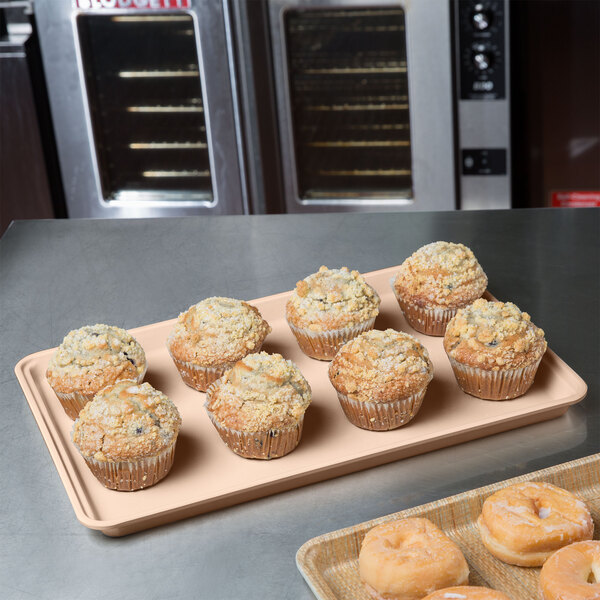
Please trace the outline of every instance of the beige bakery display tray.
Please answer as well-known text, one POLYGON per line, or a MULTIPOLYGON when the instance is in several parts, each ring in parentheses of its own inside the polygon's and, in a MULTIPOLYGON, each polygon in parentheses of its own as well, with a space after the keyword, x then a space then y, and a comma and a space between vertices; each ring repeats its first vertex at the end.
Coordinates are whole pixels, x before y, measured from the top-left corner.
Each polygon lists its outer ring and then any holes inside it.
MULTIPOLYGON (((559 416, 585 396, 587 388, 582 379, 550 350, 545 353, 533 386, 526 395, 515 400, 496 402, 481 400, 467 395, 458 387, 439 338, 425 336, 414 331, 404 319, 389 283, 397 267, 365 274, 365 278, 381 296, 381 310, 374 326, 379 329, 392 328, 413 334, 428 348, 434 367, 434 378, 429 387, 420 411, 412 422, 396 430, 385 432, 372 432, 359 429, 346 420, 327 375, 328 363, 309 358, 301 352, 285 320, 285 305, 291 291, 251 301, 273 328, 262 350, 279 353, 296 363, 311 385, 314 399, 305 416, 303 436, 299 446, 289 455, 269 461, 248 460, 235 455, 224 445, 204 410, 205 395, 186 386, 182 381, 166 350, 165 342, 175 320, 170 320, 130 330, 146 351, 148 366, 146 381, 169 396, 178 407, 183 421, 177 445, 174 465, 169 475, 155 486, 134 492, 121 492, 105 489, 94 477, 70 440, 72 424, 45 379, 45 371, 54 348, 26 356, 16 366, 15 371, 79 520, 85 526, 115 537, 126 534, 428 451, 559 416)), ((190 298, 190 304, 202 299, 190 298)))
POLYGON ((486 586, 503 592, 514 600, 539 600, 538 581, 540 568, 527 568, 508 565, 489 554, 480 540, 476 522, 485 499, 493 493, 514 483, 529 481, 544 481, 569 490, 586 502, 591 512, 595 526, 594 539, 600 539, 600 453, 590 456, 447 498, 316 537, 305 543, 299 550, 296 557, 297 566, 319 600, 371 600, 358 576, 358 557, 362 541, 366 533, 376 525, 400 518, 413 517, 425 517, 436 523, 461 549, 469 565, 470 571, 469 584, 486 586))

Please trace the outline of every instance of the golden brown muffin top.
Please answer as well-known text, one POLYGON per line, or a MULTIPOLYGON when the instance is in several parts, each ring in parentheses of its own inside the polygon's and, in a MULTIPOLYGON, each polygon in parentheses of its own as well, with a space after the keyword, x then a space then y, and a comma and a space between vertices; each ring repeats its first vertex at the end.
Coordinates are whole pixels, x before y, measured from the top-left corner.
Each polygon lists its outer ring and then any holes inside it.
POLYGON ((325 266, 321 266, 318 272, 310 275, 298 282, 286 306, 286 317, 294 326, 316 332, 333 330, 357 325, 377 316, 379 310, 380 298, 373 288, 367 284, 359 271, 349 271, 347 267, 336 269, 329 269, 325 266))
POLYGON ((267 322, 262 317, 258 309, 243 301, 222 297, 210 297, 192 306, 185 312, 180 314, 167 342, 168 349, 175 358, 203 366, 215 366, 233 362, 259 349, 271 329, 267 322))
POLYGON ((370 402, 384 402, 403 398, 423 390, 433 378, 433 368, 427 349, 411 335, 390 329, 384 331, 372 330, 361 334, 341 347, 329 367, 330 380, 337 391, 355 400, 370 402))
POLYGON ((546 352, 547 344, 544 337, 544 331, 533 324, 528 313, 520 311, 514 303, 490 302, 484 299, 478 299, 471 305, 458 311, 448 324, 444 339, 444 348, 449 356, 463 364, 488 370, 496 370, 508 368, 520 368, 536 362, 546 352))
POLYGON ((239 361, 216 382, 213 389, 209 391, 206 407, 221 425, 232 429, 244 431, 265 431, 271 429, 279 429, 297 425, 311 401, 311 388, 295 364, 279 355, 261 352, 249 355, 239 361))
POLYGON ((72 431, 72 440, 84 457, 111 462, 127 461, 155 456, 169 447, 176 440, 181 422, 181 417, 175 405, 161 392, 155 389, 148 383, 139 384, 133 380, 123 380, 101 390, 81 411, 72 431))
POLYGON ((52 388, 61 393, 69 393, 75 391, 92 394, 119 379, 137 379, 142 377, 146 370, 146 358, 143 350, 137 341, 124 329, 114 326, 96 324, 70 331, 51 358, 47 369, 46 376, 52 388))
POLYGON ((444 308, 453 309, 469 304, 482 295, 487 286, 487 277, 471 250, 462 244, 441 241, 437 241, 421 247, 403 262, 393 282, 396 292, 404 299, 422 308, 444 308))

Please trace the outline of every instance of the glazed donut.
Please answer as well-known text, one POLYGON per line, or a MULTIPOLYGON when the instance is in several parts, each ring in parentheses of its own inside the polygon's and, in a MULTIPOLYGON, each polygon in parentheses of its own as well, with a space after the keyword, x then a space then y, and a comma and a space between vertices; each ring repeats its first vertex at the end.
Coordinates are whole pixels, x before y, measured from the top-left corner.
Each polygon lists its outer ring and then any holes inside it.
POLYGON ((510 600, 506 595, 499 591, 484 587, 474 586, 457 586, 438 590, 422 599, 425 600, 445 600, 449 599, 484 600, 510 600))
POLYGON ((380 600, 420 600, 429 593, 441 588, 468 583, 469 569, 465 559, 457 545, 453 542, 432 522, 423 518, 406 518, 376 526, 368 532, 363 540, 359 556, 359 565, 360 577, 371 597, 380 600))
POLYGON ((600 541, 584 541, 574 543, 559 550, 548 559, 541 569, 539 583, 543 600, 600 600, 600 541))
POLYGON ((576 541, 588 540, 592 538, 594 526, 590 513, 585 504, 568 491, 548 483, 540 482, 526 482, 513 485, 496 492, 485 500, 478 522, 482 543, 492 555, 507 563, 522 566, 541 566, 551 554, 560 548, 576 541))

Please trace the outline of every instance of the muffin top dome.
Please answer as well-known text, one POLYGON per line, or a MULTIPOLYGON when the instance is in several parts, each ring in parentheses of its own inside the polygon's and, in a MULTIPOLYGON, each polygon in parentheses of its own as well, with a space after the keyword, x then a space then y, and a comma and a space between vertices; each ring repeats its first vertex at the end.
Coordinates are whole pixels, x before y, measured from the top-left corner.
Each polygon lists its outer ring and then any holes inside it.
POLYGON ((293 426, 299 422, 311 401, 311 388, 295 364, 279 355, 261 352, 249 355, 239 361, 216 382, 209 388, 206 406, 220 424, 233 429, 247 431, 262 431, 293 426))
POLYGON ((180 314, 167 342, 170 353, 177 359, 205 366, 214 366, 236 361, 248 354, 258 350, 271 329, 267 322, 263 319, 258 309, 243 301, 222 297, 210 297, 192 306, 186 311, 180 314))
POLYGON ((367 284, 359 271, 350 271, 346 266, 339 269, 329 269, 325 266, 321 266, 318 272, 310 275, 297 283, 294 291, 286 306, 286 316, 289 322, 296 327, 317 332, 333 330, 357 325, 377 316, 379 310, 380 298, 373 288, 367 284))
POLYGON ((133 380, 122 380, 98 392, 92 401, 83 408, 74 424, 72 435, 72 439, 84 457, 93 458, 97 460, 119 462, 154 456, 170 446, 176 440, 181 422, 181 418, 175 405, 161 392, 155 389, 148 383, 139 384, 133 380))
POLYGON ((403 262, 393 282, 393 286, 400 297, 423 308, 440 308, 451 309, 465 306, 481 296, 487 287, 488 280, 483 270, 471 250, 462 244, 441 241, 437 241, 421 247, 403 262))
POLYGON ((114 326, 95 324, 69 332, 52 357, 47 368, 46 376, 51 386, 60 393, 69 393, 73 391, 92 393, 119 379, 141 379, 146 371, 146 360, 144 352, 139 343, 124 329, 114 326))
POLYGON ((517 368, 529 365, 539 360, 546 350, 547 346, 543 330, 533 324, 528 313, 520 311, 516 305, 510 302, 489 302, 484 299, 478 299, 471 305, 458 311, 448 325, 444 339, 444 347, 449 356, 463 364, 488 370, 496 370, 508 368, 517 368))
POLYGON ((364 401, 384 402, 405 397, 423 390, 433 378, 433 368, 427 349, 411 335, 390 329, 384 331, 374 330, 363 333, 342 346, 330 365, 329 370, 330 380, 337 391, 355 400, 364 401))

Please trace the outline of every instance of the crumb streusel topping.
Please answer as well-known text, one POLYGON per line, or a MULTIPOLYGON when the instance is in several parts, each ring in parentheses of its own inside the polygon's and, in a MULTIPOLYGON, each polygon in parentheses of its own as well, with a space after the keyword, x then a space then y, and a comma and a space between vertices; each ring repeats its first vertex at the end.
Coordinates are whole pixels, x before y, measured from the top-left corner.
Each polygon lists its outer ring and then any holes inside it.
POLYGON ((361 274, 357 270, 350 271, 346 266, 339 269, 329 269, 325 266, 321 266, 318 272, 310 275, 297 283, 294 291, 286 306, 286 316, 294 326, 318 332, 347 327, 359 324, 377 316, 379 310, 380 298, 373 288, 367 284, 361 274))
POLYGON ((384 331, 374 330, 363 333, 344 345, 333 360, 329 368, 329 377, 335 389, 355 400, 371 402, 383 402, 398 399, 414 394, 427 386, 433 377, 433 368, 427 349, 414 337, 405 333, 388 329, 384 331))
POLYGON ((210 393, 206 406, 222 426, 243 431, 262 431, 294 426, 299 422, 311 401, 311 390, 308 383, 295 364, 279 355, 261 352, 256 354, 251 354, 236 363, 215 385, 214 391, 210 393))
POLYGON ((175 405, 161 392, 155 389, 148 383, 139 384, 133 380, 122 380, 98 392, 93 400, 82 409, 73 427, 72 439, 84 457, 92 457, 97 460, 115 462, 132 460, 154 456, 169 447, 176 439, 181 423, 181 417, 175 405))
POLYGON ((481 296, 487 287, 488 280, 483 270, 471 250, 462 244, 440 241, 422 246, 402 263, 393 284, 398 294, 403 298, 423 308, 457 308, 470 303, 481 296))
POLYGON ((238 360, 247 354, 258 350, 271 329, 256 307, 236 299, 221 297, 210 297, 192 306, 185 312, 180 314, 167 342, 169 350, 174 357, 180 360, 206 366, 216 366, 238 360))
POLYGON ((484 299, 478 299, 471 305, 458 311, 448 325, 444 339, 444 347, 449 356, 463 364, 488 370, 498 370, 502 368, 518 368, 534 363, 543 355, 547 347, 544 331, 533 324, 528 313, 520 311, 514 303, 490 302, 484 299))
POLYGON ((146 371, 146 360, 144 352, 139 343, 124 329, 114 326, 98 324, 91 326, 86 326, 68 333, 49 362, 46 375, 51 386, 58 391, 66 393, 72 391, 93 392, 119 379, 137 379, 146 371))

